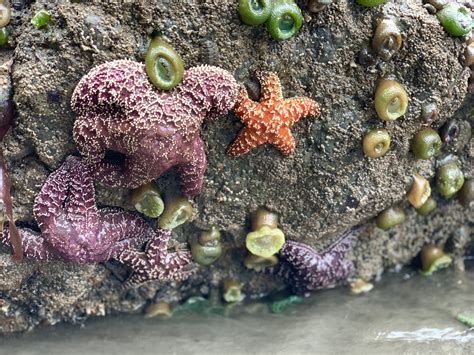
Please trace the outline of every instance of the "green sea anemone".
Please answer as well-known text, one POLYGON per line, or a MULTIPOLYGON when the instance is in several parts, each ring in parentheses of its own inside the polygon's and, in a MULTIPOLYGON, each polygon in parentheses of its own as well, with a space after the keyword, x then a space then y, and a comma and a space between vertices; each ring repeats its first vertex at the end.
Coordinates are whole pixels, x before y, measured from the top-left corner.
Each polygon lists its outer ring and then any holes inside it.
POLYGON ((148 78, 156 88, 164 90, 170 90, 177 86, 182 80, 184 73, 184 63, 179 55, 172 46, 165 41, 160 36, 156 36, 151 41, 145 57, 145 67, 148 78))
POLYGON ((273 5, 272 0, 240 0, 239 5, 239 14, 242 21, 243 22, 248 25, 257 25, 262 24, 267 21, 270 15, 273 5))
POLYGON ((441 138, 437 132, 431 128, 424 128, 415 134, 414 138, 413 138, 411 147, 414 154, 417 159, 423 159, 427 160, 432 158, 438 155, 440 151, 442 144, 441 138))
POLYGON ((423 216, 427 216, 428 215, 437 207, 437 203, 435 199, 431 197, 429 197, 424 204, 420 207, 416 209, 417 213, 423 216))
POLYGON ((379 118, 385 121, 393 121, 404 115, 407 109, 408 103, 408 96, 406 91, 401 84, 394 80, 390 80, 382 79, 378 85, 375 94, 375 108, 379 118))
POLYGON ((464 176, 460 168, 456 163, 451 161, 443 165, 438 169, 436 177, 436 182, 437 190, 446 198, 450 198, 457 192, 461 189, 464 183, 464 176))
POLYGON ((166 200, 164 211, 160 218, 159 223, 159 227, 163 229, 167 229, 171 230, 182 224, 186 222, 191 218, 193 213, 193 209, 191 204, 187 198, 183 197, 175 197, 167 201, 166 200))
POLYGON ((374 50, 383 60, 387 61, 391 59, 393 55, 399 51, 402 45, 402 38, 401 33, 399 28, 393 19, 382 19, 379 23, 376 29, 374 37, 372 42, 372 46, 374 50))
POLYGON ((203 265, 209 265, 216 261, 220 257, 222 253, 221 234, 217 226, 213 225, 209 231, 205 231, 201 233, 197 236, 192 237, 190 242, 191 246, 191 253, 193 258, 198 264, 203 265))
POLYGON ((138 188, 133 190, 131 196, 131 202, 134 206, 138 212, 142 213, 148 217, 152 218, 156 218, 160 216, 164 209, 164 204, 161 198, 159 189, 154 182, 151 182, 138 188))
POLYGON ((382 156, 386 154, 390 147, 391 141, 390 135, 386 129, 381 128, 377 128, 369 131, 365 135, 363 139, 363 150, 365 155, 371 158, 377 158, 382 156))
POLYGON ((31 21, 32 24, 38 29, 40 29, 46 26, 47 26, 51 19, 51 15, 50 14, 47 10, 43 9, 42 9, 35 14, 31 21))
POLYGON ((357 3, 362 6, 367 7, 374 7, 382 4, 386 2, 388 0, 356 0, 357 3))
POLYGON ((471 11, 465 7, 454 2, 450 2, 441 10, 437 13, 437 17, 444 29, 452 36, 458 37, 463 36, 467 34, 472 30, 473 26, 473 21, 471 17, 471 11))
POLYGON ((421 252, 422 274, 428 276, 438 270, 448 267, 452 262, 452 258, 445 254, 442 248, 436 245, 431 244, 424 246, 421 252))
POLYGON ((301 11, 297 4, 292 0, 275 0, 270 16, 266 23, 267 29, 271 37, 277 40, 285 40, 295 35, 301 28, 303 21, 303 16, 301 11))
POLYGON ((399 207, 389 207, 383 211, 377 216, 376 220, 376 224, 378 228, 385 230, 392 228, 404 222, 406 218, 405 212, 399 207))

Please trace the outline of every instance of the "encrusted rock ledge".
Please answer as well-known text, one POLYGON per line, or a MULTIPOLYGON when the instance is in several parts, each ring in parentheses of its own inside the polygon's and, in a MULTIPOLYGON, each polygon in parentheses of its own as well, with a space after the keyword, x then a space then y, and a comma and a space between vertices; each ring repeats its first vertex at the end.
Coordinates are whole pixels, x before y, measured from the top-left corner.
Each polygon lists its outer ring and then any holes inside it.
MULTIPOLYGON (((360 224, 368 225, 348 257, 355 262, 357 277, 370 280, 383 272, 411 262, 427 242, 445 243, 450 253, 460 259, 472 237, 473 210, 460 205, 456 199, 446 200, 435 194, 439 207, 427 217, 420 216, 404 201, 413 173, 419 171, 433 180, 437 162, 416 160, 410 150, 410 139, 425 123, 420 117, 423 103, 436 102, 439 112, 431 126, 437 129, 453 117, 473 124, 473 96, 467 97, 463 110, 455 114, 466 96, 469 71, 458 60, 465 47, 460 40, 448 36, 433 15, 424 8, 421 0, 394 1, 373 9, 362 8, 349 0, 337 1, 320 13, 310 15, 301 1, 306 22, 297 36, 282 42, 271 40, 263 28, 244 26, 238 18, 237 0, 109 2, 77 1, 37 1, 14 11, 11 27, 10 49, 0 52, 3 63, 13 56, 13 84, 16 113, 13 130, 5 138, 5 153, 13 185, 14 211, 20 225, 36 228, 32 216, 32 204, 48 174, 59 166, 69 154, 77 153, 71 135, 75 116, 70 107, 70 97, 80 78, 94 66, 115 59, 142 60, 152 30, 160 29, 182 56, 187 68, 203 62, 226 68, 257 97, 259 88, 254 73, 262 69, 277 72, 282 82, 284 97, 307 96, 319 102, 323 111, 319 117, 303 119, 292 128, 297 141, 295 153, 284 158, 272 146, 262 146, 241 157, 233 158, 224 153, 242 126, 234 115, 205 123, 202 133, 209 161, 203 193, 194 200, 195 216, 193 221, 178 230, 179 239, 185 241, 198 230, 216 223, 223 232, 224 257, 181 284, 152 282, 137 289, 125 291, 119 287, 129 271, 115 262, 93 265, 81 265, 61 263, 13 262, 6 247, 0 254, 0 333, 30 329, 39 324, 53 324, 60 321, 82 321, 90 315, 140 311, 149 301, 178 301, 191 295, 207 295, 220 287, 222 279, 237 278, 244 282, 243 293, 256 298, 282 285, 278 279, 248 271, 242 264, 249 213, 262 205, 281 214, 281 228, 289 239, 305 242, 319 251, 333 243, 343 231, 360 224), (379 122, 373 103, 373 93, 380 77, 393 77, 405 86, 410 97, 409 108, 404 118, 385 124, 392 137, 392 148, 384 157, 372 160, 363 155, 360 142, 365 131, 379 122), (383 14, 399 18, 403 41, 402 49, 388 63, 375 58, 373 65, 361 65, 360 52, 370 45, 377 21, 383 14), (407 214, 406 222, 388 231, 376 228, 373 219, 380 211, 399 202, 407 214), (49 9, 53 19, 46 29, 38 30, 30 25, 31 15, 43 8, 49 9)), ((474 177, 474 142, 469 131, 460 137, 457 144, 442 153, 455 155, 466 177, 474 177)), ((97 186, 100 206, 118 206, 131 209, 127 191, 97 186)), ((161 191, 172 193, 178 190, 176 173, 171 172, 157 181, 161 191)))

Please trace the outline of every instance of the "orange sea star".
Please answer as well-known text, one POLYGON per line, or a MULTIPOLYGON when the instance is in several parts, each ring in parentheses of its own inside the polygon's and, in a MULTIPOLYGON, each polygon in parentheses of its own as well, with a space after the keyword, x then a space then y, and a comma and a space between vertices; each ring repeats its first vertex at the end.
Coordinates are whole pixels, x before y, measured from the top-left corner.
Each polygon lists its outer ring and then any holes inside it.
POLYGON ((253 148, 264 143, 268 142, 274 145, 282 154, 287 155, 294 151, 295 145, 295 140, 290 130, 293 124, 303 117, 310 115, 318 115, 320 112, 320 107, 318 103, 310 98, 302 97, 296 97, 287 99, 283 99, 280 80, 276 74, 271 72, 262 72, 258 74, 258 78, 261 84, 261 97, 259 103, 250 99, 246 90, 241 88, 235 110, 237 115, 245 125, 235 140, 229 147, 227 151, 228 154, 234 156, 245 154, 253 148))

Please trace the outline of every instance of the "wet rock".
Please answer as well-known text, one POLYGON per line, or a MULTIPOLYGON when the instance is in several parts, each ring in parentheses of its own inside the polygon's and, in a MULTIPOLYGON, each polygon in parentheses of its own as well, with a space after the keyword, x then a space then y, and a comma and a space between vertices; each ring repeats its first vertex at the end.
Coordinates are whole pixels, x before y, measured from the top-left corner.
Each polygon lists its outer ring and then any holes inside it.
MULTIPOLYGON (((414 160, 410 152, 410 138, 426 124, 420 117, 424 102, 435 101, 439 114, 430 124, 437 129, 454 116, 466 94, 470 71, 457 60, 464 49, 461 41, 447 36, 435 17, 424 8, 421 0, 391 3, 368 10, 348 0, 336 1, 303 25, 299 34, 286 41, 272 41, 263 27, 249 27, 240 22, 235 1, 225 0, 196 1, 96 2, 77 1, 57 2, 38 0, 23 11, 13 24, 15 50, 12 76, 16 111, 13 130, 5 137, 5 153, 12 180, 15 215, 19 222, 35 227, 32 215, 33 200, 49 173, 59 166, 67 155, 76 152, 71 133, 75 115, 70 108, 69 98, 80 78, 96 65, 119 58, 142 60, 152 31, 161 31, 190 67, 203 61, 203 39, 212 38, 212 49, 219 55, 206 57, 233 73, 238 81, 246 84, 253 97, 258 98, 259 88, 255 81, 255 70, 274 70, 282 80, 284 96, 308 96, 320 102, 322 113, 319 117, 303 119, 295 125, 296 152, 284 158, 272 146, 264 145, 239 158, 231 158, 225 154, 226 147, 235 137, 242 125, 233 114, 204 124, 202 132, 209 161, 203 193, 194 202, 197 213, 192 223, 177 230, 178 238, 185 242, 190 234, 216 223, 223 232, 223 257, 183 284, 152 282, 135 290, 122 291, 121 280, 129 272, 124 266, 76 265, 54 263, 19 266, 11 281, 3 281, 0 297, 9 305, 5 309, 0 306, 0 332, 28 329, 41 322, 52 323, 62 320, 81 322, 91 315, 102 315, 117 311, 138 312, 152 299, 174 302, 219 285, 225 279, 240 279, 249 298, 264 294, 282 285, 280 280, 248 271, 242 262, 247 254, 243 248, 250 212, 263 205, 281 215, 281 227, 288 239, 302 241, 319 250, 324 249, 349 227, 363 223, 373 224, 372 218, 389 206, 403 201, 414 170, 434 171, 436 161, 427 161, 425 166, 414 160), (384 157, 377 159, 364 158, 360 141, 366 129, 380 124, 373 106, 373 95, 378 79, 389 76, 405 85, 410 98, 407 115, 385 125, 392 138, 392 147, 384 157), (378 18, 385 15, 398 16, 404 42, 402 48, 390 61, 383 63, 375 57, 360 59, 361 52, 370 47, 378 18), (47 29, 38 30, 29 24, 31 13, 47 7, 53 18, 47 29)), ((425 243, 444 241, 461 225, 472 225, 474 216, 454 201, 439 200, 437 210, 428 217, 420 216, 406 204, 407 222, 392 230, 382 231, 373 227, 363 234, 351 255, 356 265, 358 277, 369 280, 386 269, 409 263, 425 243)), ((97 184, 99 204, 130 208, 127 190, 113 190, 97 184)), ((474 143, 471 137, 456 152, 466 177, 474 176, 474 143)), ((170 194, 177 192, 176 173, 170 172, 157 181, 161 191, 170 194)), ((462 121, 468 117, 466 109, 457 114, 462 121)), ((5 249, 0 260, 8 261, 5 249)))

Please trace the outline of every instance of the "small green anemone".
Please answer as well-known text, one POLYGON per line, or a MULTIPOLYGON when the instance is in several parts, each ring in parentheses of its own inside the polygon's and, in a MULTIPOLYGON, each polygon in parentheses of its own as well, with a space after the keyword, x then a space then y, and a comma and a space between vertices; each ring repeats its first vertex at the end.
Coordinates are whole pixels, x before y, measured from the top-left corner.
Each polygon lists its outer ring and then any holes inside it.
POLYGON ((471 11, 465 7, 454 2, 450 2, 441 10, 437 13, 437 17, 444 29, 452 36, 458 37, 463 36, 467 34, 472 30, 473 26, 473 21, 471 17, 471 11))
POLYGON ((301 10, 295 2, 291 0, 275 0, 270 16, 266 24, 267 29, 271 37, 277 40, 285 40, 295 35, 301 28, 303 21, 303 16, 301 10))
POLYGON ((134 206, 138 212, 142 213, 148 217, 152 218, 156 218, 160 216, 164 209, 164 204, 161 198, 159 189, 153 181, 140 187, 132 191, 131 202, 134 206))
POLYGON ((239 5, 239 14, 242 21, 243 22, 248 25, 257 25, 262 24, 267 21, 270 15, 272 8, 273 4, 272 0, 240 0, 239 5))
POLYGON ((171 230, 182 224, 186 222, 191 218, 193 213, 193 209, 191 204, 187 198, 183 197, 176 197, 166 201, 164 211, 159 221, 159 227, 163 229, 167 229, 171 230))
POLYGON ((191 246, 191 253, 193 258, 198 264, 203 265, 209 265, 216 261, 220 257, 222 253, 221 234, 217 226, 213 225, 209 231, 202 232, 199 236, 193 236, 190 242, 191 246))
POLYGON ((43 9, 42 9, 35 14, 31 21, 32 24, 38 29, 40 29, 46 26, 47 26, 51 19, 51 15, 50 14, 47 10, 43 9))
POLYGON ((163 40, 161 36, 156 36, 150 43, 148 50, 145 57, 145 67, 147 75, 152 84, 159 89, 166 90, 170 90, 177 86, 182 80, 184 73, 184 64, 180 56, 170 44, 163 40))
POLYGON ((437 189, 445 198, 449 198, 453 196, 457 192, 461 189, 464 183, 464 177, 463 173, 459 167, 456 163, 451 161, 443 165, 438 169, 436 177, 436 183, 437 189))

